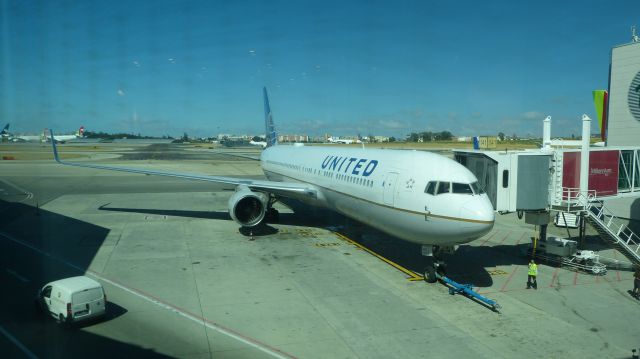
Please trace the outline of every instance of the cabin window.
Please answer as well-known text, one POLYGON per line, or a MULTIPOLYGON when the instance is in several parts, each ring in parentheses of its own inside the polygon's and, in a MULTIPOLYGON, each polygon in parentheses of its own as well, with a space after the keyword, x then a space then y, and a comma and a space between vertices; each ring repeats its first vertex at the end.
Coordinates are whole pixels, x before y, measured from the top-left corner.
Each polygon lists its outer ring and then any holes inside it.
POLYGON ((448 193, 450 192, 450 188, 451 186, 450 182, 440 182, 438 183, 437 194, 441 194, 448 193))
POLYGON ((502 177, 502 187, 504 188, 508 188, 509 182, 509 171, 507 170, 503 170, 502 177))
POLYGON ((471 185, 472 188, 475 194, 481 194, 485 193, 484 189, 482 188, 478 182, 473 182, 471 185))
POLYGON ((453 193, 462 194, 473 194, 473 190, 469 184, 461 183, 453 183, 452 186, 452 191, 453 193))
POLYGON ((436 181, 430 181, 427 185, 425 189, 425 193, 433 195, 435 195, 435 191, 437 183, 436 181))

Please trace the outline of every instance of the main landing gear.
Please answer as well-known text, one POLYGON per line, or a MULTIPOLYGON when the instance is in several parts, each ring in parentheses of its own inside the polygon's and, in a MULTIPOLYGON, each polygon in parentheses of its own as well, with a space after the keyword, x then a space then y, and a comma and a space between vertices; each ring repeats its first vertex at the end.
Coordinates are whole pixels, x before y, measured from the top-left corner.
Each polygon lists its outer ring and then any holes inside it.
POLYGON ((265 222, 275 223, 279 222, 279 211, 272 207, 277 201, 277 197, 272 194, 271 193, 267 207, 267 210, 265 216, 265 222))
POLYGON ((451 246, 444 246, 422 245, 422 255, 427 257, 431 257, 431 262, 424 270, 424 280, 429 283, 435 283, 439 279, 446 275, 446 264, 444 260, 444 253, 452 253, 455 251, 455 247, 451 246))

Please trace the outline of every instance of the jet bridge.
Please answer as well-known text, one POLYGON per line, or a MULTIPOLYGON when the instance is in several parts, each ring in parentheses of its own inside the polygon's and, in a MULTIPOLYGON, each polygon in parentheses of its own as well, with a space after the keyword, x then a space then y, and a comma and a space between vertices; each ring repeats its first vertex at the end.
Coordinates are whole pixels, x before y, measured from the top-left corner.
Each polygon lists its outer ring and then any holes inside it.
POLYGON ((495 210, 500 213, 520 211, 534 212, 547 210, 549 206, 549 191, 552 154, 543 152, 523 151, 479 151, 457 150, 454 153, 454 159, 470 170, 478 179, 479 183, 487 193, 495 210))

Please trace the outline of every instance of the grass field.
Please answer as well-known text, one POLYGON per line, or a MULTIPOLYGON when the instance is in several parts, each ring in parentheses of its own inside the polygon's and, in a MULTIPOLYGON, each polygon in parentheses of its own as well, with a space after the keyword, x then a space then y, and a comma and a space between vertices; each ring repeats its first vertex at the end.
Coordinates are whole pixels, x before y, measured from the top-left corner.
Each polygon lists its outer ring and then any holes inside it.
MULTIPOLYGON (((432 149, 472 149, 474 145, 470 142, 444 141, 422 142, 424 143, 410 142, 373 143, 365 143, 365 148, 405 149, 427 150, 432 149)), ((490 149, 488 150, 504 151, 505 149, 510 150, 532 149, 539 148, 539 142, 534 140, 528 141, 507 141, 499 142, 496 148, 490 149)), ((316 146, 330 146, 353 147, 362 147, 362 144, 352 144, 348 145, 338 144, 309 144, 316 146)))

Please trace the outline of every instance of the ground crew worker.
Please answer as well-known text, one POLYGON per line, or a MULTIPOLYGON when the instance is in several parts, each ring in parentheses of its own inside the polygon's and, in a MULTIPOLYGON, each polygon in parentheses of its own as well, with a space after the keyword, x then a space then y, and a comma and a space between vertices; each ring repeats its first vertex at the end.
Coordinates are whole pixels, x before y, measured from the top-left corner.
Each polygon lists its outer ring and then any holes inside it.
POLYGON ((531 259, 528 269, 528 274, 527 289, 529 289, 532 287, 537 290, 537 282, 536 278, 538 273, 537 268, 537 264, 533 261, 535 260, 531 259))

